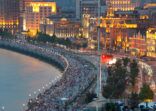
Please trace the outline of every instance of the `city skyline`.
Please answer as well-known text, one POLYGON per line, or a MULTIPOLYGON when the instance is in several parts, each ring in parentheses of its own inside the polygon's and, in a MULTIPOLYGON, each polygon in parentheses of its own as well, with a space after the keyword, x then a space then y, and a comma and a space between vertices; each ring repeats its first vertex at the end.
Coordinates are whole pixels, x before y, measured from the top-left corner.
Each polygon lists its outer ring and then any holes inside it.
POLYGON ((156 0, 0 0, 0 90, 0 111, 98 111, 156 111, 156 25, 156 0))

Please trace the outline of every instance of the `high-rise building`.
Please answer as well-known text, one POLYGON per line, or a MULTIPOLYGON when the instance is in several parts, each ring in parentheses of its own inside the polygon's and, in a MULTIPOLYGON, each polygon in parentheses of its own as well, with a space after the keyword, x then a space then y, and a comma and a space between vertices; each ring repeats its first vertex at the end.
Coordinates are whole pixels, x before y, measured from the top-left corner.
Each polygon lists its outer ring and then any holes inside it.
MULTIPOLYGON (((93 35, 98 35, 95 33, 97 30, 97 24, 98 10, 98 6, 99 0, 76 0, 76 18, 81 20, 83 29, 83 37, 89 38, 89 39, 93 38, 93 35)), ((100 3, 100 16, 103 16, 106 11, 106 7, 105 2, 101 0, 100 3)))
POLYGON ((91 25, 90 27, 92 21, 93 21, 95 26, 96 17, 98 16, 98 0, 76 0, 76 17, 77 19, 81 19, 83 28, 83 36, 87 38, 91 35, 89 35, 90 31, 89 31, 91 27, 91 25), (94 20, 91 20, 92 19, 94 20))
POLYGON ((17 0, 0 0, 0 26, 1 28, 5 28, 9 29, 12 33, 14 33, 18 31, 19 19, 19 1, 17 0))
POLYGON ((20 29, 19 27, 20 31, 20 32, 26 29, 27 28, 23 26, 25 26, 25 17, 26 5, 27 3, 32 1, 34 0, 20 0, 19 4, 20 2, 20 14, 19 25, 20 29))
POLYGON ((106 5, 111 6, 112 7, 114 11, 120 10, 121 11, 132 11, 137 7, 141 4, 140 3, 139 0, 106 0, 106 5))
POLYGON ((39 25, 40 27, 40 22, 42 21, 49 16, 53 14, 56 14, 56 4, 55 2, 51 2, 41 1, 42 2, 36 1, 32 1, 34 2, 28 2, 26 3, 25 14, 25 23, 24 25, 26 26, 24 26, 27 31, 29 31, 30 36, 31 35, 34 35, 38 32, 36 31, 40 31, 39 25))
POLYGON ((91 17, 97 17, 98 11, 98 0, 80 0, 80 3, 77 5, 80 5, 80 10, 81 18, 85 15, 89 15, 91 17))

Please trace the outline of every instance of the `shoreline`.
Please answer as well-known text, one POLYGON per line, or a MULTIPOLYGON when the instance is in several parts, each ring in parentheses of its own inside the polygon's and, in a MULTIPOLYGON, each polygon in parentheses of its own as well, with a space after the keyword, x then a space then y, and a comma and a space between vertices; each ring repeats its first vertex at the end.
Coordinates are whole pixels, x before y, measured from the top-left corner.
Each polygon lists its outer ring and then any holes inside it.
MULTIPOLYGON (((16 47, 12 45, 4 43, 1 43, 1 40, 0 43, 0 48, 3 49, 15 52, 21 54, 32 57, 48 64, 56 68, 62 73, 66 70, 67 67, 62 65, 62 64, 66 64, 62 62, 61 64, 61 60, 56 60, 56 57, 54 60, 53 55, 52 57, 48 56, 47 56, 43 53, 39 52, 41 53, 39 53, 34 50, 34 52, 31 48, 31 50, 22 48, 20 47, 16 47)), ((61 56, 56 54, 55 54, 55 56, 61 56)), ((66 60, 62 60, 65 62, 66 62, 66 60)), ((9 41, 4 41, 7 42, 9 41)))

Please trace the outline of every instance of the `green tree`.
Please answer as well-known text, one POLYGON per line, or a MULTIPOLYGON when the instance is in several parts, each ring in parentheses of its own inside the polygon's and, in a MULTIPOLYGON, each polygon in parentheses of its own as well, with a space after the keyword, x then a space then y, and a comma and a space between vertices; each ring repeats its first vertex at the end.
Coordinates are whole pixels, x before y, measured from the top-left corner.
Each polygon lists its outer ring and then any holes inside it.
POLYGON ((115 65, 112 65, 109 70, 109 75, 107 79, 107 82, 106 86, 103 87, 103 96, 107 98, 121 98, 126 88, 126 81, 127 71, 125 67, 123 67, 122 62, 121 60, 118 60, 115 65))
POLYGON ((127 58, 122 58, 124 66, 126 67, 130 61, 130 59, 126 57, 127 58))
POLYGON ((88 47, 88 43, 86 42, 82 44, 83 49, 84 48, 87 48, 88 47))
POLYGON ((143 87, 142 87, 140 92, 139 95, 140 100, 145 101, 143 100, 149 99, 153 99, 154 95, 154 94, 150 87, 148 86, 150 85, 144 84, 143 83, 143 87))
POLYGON ((105 110, 108 111, 115 111, 116 107, 115 109, 115 104, 113 103, 106 103, 105 106, 105 110))
POLYGON ((13 37, 13 36, 9 30, 5 28, 6 29, 0 28, 0 35, 3 39, 3 36, 5 38, 9 38, 13 37))
POLYGON ((132 85, 132 87, 134 87, 136 82, 136 77, 138 76, 139 70, 138 62, 136 60, 132 60, 130 64, 130 82, 132 85))
POLYGON ((50 36, 41 32, 38 32, 37 35, 37 39, 36 37, 37 41, 41 42, 45 42, 43 43, 48 42, 53 43, 58 44, 56 43, 64 45, 68 47, 71 46, 72 43, 71 42, 67 37, 67 39, 65 38, 66 39, 62 38, 57 38, 55 34, 52 36, 50 36))
POLYGON ((42 42, 46 42, 55 43, 57 41, 56 38, 57 40, 56 36, 52 35, 54 36, 51 36, 41 32, 38 32, 37 35, 37 39, 36 37, 37 41, 42 42))
POLYGON ((94 98, 96 98, 97 97, 95 93, 90 93, 89 91, 86 95, 85 100, 86 103, 92 102, 94 98))

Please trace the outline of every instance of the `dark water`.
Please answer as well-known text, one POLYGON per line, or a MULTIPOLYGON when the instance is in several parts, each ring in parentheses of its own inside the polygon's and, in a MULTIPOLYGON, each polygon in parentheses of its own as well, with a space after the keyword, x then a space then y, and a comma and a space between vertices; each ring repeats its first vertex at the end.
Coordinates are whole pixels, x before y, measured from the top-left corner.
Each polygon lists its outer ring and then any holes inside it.
POLYGON ((23 104, 26 104, 28 100, 30 94, 34 97, 37 95, 33 93, 35 92, 39 93, 39 89, 41 89, 42 92, 45 89, 41 87, 45 87, 51 83, 48 82, 55 80, 57 76, 61 74, 61 72, 57 69, 48 64, 45 63, 34 58, 19 54, 14 52, 1 49, 0 50, 0 111, 4 105, 5 109, 4 111, 20 111, 24 109, 23 104))

